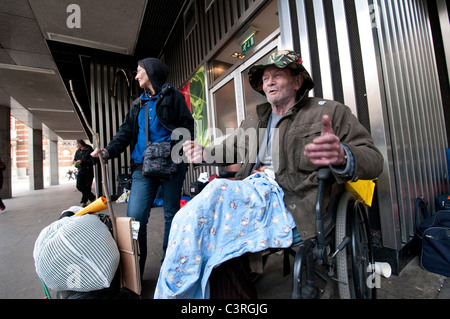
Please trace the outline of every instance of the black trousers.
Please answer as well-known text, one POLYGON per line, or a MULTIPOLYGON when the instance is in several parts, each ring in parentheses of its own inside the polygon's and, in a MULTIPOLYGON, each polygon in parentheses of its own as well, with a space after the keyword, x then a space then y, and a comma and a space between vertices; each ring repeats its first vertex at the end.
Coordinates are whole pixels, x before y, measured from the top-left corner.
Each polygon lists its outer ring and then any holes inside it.
POLYGON ((210 277, 210 299, 257 299, 257 293, 251 275, 251 270, 249 262, 248 255, 244 253, 244 255, 227 261, 212 270, 210 277))
POLYGON ((82 194, 81 200, 80 203, 82 203, 86 204, 88 200, 93 202, 96 198, 96 196, 91 191, 93 179, 94 178, 93 174, 83 172, 78 174, 77 179, 76 187, 82 194))

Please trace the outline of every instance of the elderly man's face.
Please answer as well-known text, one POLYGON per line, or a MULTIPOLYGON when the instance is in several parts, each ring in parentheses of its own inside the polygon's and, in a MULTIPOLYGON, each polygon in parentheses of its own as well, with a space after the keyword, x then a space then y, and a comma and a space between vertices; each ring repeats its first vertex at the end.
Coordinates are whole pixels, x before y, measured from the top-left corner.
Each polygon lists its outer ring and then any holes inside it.
POLYGON ((289 69, 281 69, 274 66, 270 66, 265 69, 262 79, 263 81, 263 89, 267 98, 268 102, 272 105, 277 105, 279 106, 288 104, 295 100, 297 92, 300 88, 303 82, 303 76, 294 76, 289 69))

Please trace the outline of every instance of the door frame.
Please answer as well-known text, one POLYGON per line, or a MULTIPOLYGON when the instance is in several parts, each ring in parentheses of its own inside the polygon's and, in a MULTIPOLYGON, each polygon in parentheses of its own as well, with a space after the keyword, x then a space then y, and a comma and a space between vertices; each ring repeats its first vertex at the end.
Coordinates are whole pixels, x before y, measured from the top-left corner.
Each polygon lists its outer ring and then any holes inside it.
POLYGON ((278 47, 280 43, 279 29, 277 29, 259 45, 255 49, 255 53, 244 61, 243 63, 230 70, 228 74, 211 85, 207 91, 207 95, 209 100, 208 107, 209 120, 210 128, 214 128, 210 132, 210 140, 213 141, 217 138, 215 105, 214 94, 216 92, 231 81, 234 80, 236 115, 237 125, 239 126, 246 116, 243 77, 243 72, 271 51, 278 47))

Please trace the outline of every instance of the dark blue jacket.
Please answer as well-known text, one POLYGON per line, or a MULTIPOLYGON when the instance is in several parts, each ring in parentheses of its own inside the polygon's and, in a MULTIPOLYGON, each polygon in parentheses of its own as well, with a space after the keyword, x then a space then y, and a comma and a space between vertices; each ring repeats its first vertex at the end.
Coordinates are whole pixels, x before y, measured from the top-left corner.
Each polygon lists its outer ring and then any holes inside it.
MULTIPOLYGON (((180 137, 180 139, 194 139, 194 120, 190 111, 184 99, 184 95, 171 85, 166 83, 169 74, 169 70, 166 64, 160 60, 155 58, 146 58, 138 62, 138 65, 144 68, 155 92, 157 94, 156 111, 156 115, 161 125, 171 132, 178 128, 184 128, 190 131, 191 137, 180 137)), ((131 146, 131 155, 138 140, 139 127, 138 122, 138 117, 140 109, 145 102, 138 98, 133 103, 122 124, 113 139, 106 148, 108 150, 110 158, 118 157, 129 146, 131 146)), ((132 171, 136 166, 131 158, 131 167, 132 171)))
MULTIPOLYGON (((190 140, 194 140, 194 120, 190 111, 185 101, 183 94, 169 84, 164 87, 158 94, 156 106, 156 114, 161 124, 171 132, 177 128, 186 128, 191 134, 190 140)), ((113 139, 106 148, 109 153, 109 158, 113 158, 118 157, 130 145, 132 153, 137 142, 139 128, 138 123, 138 116, 141 106, 141 102, 138 97, 133 103, 122 124, 113 139)), ((135 163, 131 162, 131 168, 133 169, 135 163)), ((181 138, 188 139, 185 137, 179 137, 181 138)))

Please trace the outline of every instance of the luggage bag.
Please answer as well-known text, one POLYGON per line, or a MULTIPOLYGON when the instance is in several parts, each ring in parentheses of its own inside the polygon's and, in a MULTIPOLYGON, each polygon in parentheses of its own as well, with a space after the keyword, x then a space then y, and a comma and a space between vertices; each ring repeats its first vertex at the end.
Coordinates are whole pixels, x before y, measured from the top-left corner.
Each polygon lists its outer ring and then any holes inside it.
POLYGON ((430 216, 428 213, 427 203, 421 198, 417 198, 415 202, 416 236, 418 244, 418 251, 422 268, 428 271, 445 276, 450 276, 450 210, 441 210, 430 216), (422 213, 424 220, 420 222, 419 212, 422 213))
MULTIPOLYGON (((67 222, 67 218, 73 218, 69 223, 75 224, 81 220, 93 222, 98 218, 99 210, 108 209, 109 214, 103 222, 105 226, 105 220, 109 220, 107 228, 109 232, 108 236, 103 232, 103 239, 110 243, 106 252, 106 260, 112 259, 110 263, 106 265, 107 271, 101 271, 103 260, 99 257, 99 253, 103 248, 97 249, 103 245, 103 241, 96 240, 96 231, 103 226, 91 227, 86 231, 86 235, 77 237, 77 231, 66 231, 56 243, 66 247, 78 260, 65 260, 64 256, 59 259, 77 271, 79 275, 75 276, 65 269, 67 273, 58 281, 59 285, 66 277, 66 283, 56 287, 57 292, 67 292, 76 298, 98 298, 105 295, 104 291, 109 289, 108 294, 109 298, 113 297, 115 292, 119 292, 116 297, 124 296, 128 290, 140 295, 141 291, 141 284, 140 271, 135 271, 139 268, 138 256, 139 252, 136 232, 132 228, 133 219, 126 217, 115 217, 107 184, 108 179, 106 154, 99 151, 99 159, 101 170, 102 189, 106 197, 100 197, 88 206, 82 209, 83 215, 78 215, 73 211, 63 212, 60 218, 65 220, 63 224, 67 222), (92 272, 88 277, 95 273, 101 278, 90 287, 79 287, 79 283, 85 280, 84 274, 85 268, 91 268, 92 272), (70 280, 75 280, 76 285, 71 284, 70 280), (92 245, 91 241, 98 245, 92 245), (73 248, 78 246, 78 250, 73 248), (81 255, 80 250, 84 251, 81 255), (86 237, 90 238, 86 241, 86 237)), ((51 245, 45 244, 54 237, 52 233, 41 234, 43 238, 38 245, 39 238, 35 245, 41 248, 47 246, 48 255, 44 264, 37 265, 42 260, 40 249, 36 249, 35 259, 36 269, 41 279, 43 273, 50 272, 50 276, 58 276, 58 264, 54 264, 53 254, 56 252, 51 245), (43 271, 37 270, 41 267, 43 271)), ((70 90, 80 112, 86 123, 89 123, 75 95, 72 80, 69 80, 70 90)), ((95 140, 97 149, 101 150, 100 137, 91 126, 87 125, 95 140)), ((46 282, 41 280, 46 298, 50 298, 46 282)), ((49 225, 42 232, 53 225, 49 225)))

